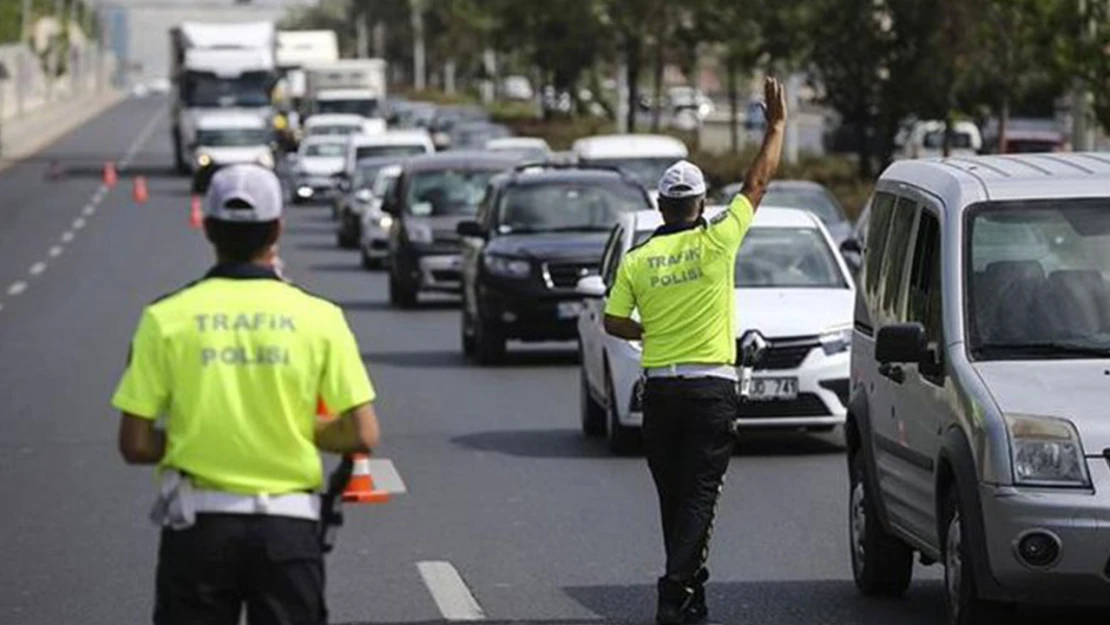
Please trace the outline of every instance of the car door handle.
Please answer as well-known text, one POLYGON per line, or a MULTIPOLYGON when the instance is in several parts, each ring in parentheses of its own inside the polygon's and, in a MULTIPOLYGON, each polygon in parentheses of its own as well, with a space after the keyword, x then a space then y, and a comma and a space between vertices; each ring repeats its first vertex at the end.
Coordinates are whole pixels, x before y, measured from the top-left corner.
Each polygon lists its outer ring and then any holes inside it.
POLYGON ((879 374, 889 379, 897 384, 902 384, 905 379, 905 374, 904 369, 900 365, 888 363, 884 363, 879 366, 879 374))

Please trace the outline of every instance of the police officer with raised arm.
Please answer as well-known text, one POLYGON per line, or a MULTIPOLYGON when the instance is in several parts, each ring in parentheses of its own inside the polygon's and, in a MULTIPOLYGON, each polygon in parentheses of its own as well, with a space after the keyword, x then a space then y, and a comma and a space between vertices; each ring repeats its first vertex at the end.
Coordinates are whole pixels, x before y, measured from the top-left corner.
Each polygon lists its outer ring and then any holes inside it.
POLYGON ((605 309, 605 328, 611 335, 643 343, 642 365, 646 379, 643 398, 645 452, 659 498, 666 559, 665 574, 658 580, 658 625, 707 622, 704 586, 709 576, 705 566, 715 509, 734 443, 731 427, 739 409, 734 299, 735 260, 738 250, 780 161, 786 118, 785 90, 777 80, 768 77, 764 86, 767 128, 760 151, 746 175, 743 188, 723 213, 707 220, 704 216, 706 185, 700 168, 683 160, 667 170, 659 182, 659 208, 665 222, 648 241, 630 252, 621 263, 605 309), (634 310, 639 312, 640 322, 631 318, 634 310))
POLYGON ((238 625, 244 607, 249 625, 324 625, 326 619, 323 560, 318 535, 322 470, 318 450, 341 453, 369 450, 379 442, 379 425, 371 403, 376 396, 340 307, 284 281, 275 270, 276 246, 282 227, 282 190, 274 173, 254 165, 235 165, 216 172, 206 195, 204 228, 218 261, 203 278, 146 306, 132 342, 128 365, 111 403, 122 412, 118 449, 129 464, 159 464, 162 486, 151 518, 163 528, 158 558, 153 622, 157 625, 238 625), (339 418, 318 422, 316 409, 320 398, 339 418))

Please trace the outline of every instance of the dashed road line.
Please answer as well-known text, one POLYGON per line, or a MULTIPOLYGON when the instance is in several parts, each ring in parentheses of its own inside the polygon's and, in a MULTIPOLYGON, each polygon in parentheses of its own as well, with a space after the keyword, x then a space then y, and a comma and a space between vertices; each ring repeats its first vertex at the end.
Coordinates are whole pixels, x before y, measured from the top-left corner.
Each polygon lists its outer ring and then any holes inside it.
POLYGON ((73 241, 76 235, 71 231, 66 231, 61 234, 61 239, 64 243, 68 243, 73 241))
POLYGON ((41 274, 46 270, 47 266, 45 262, 38 262, 31 266, 29 270, 29 274, 33 276, 37 276, 41 274))
POLYGON ((126 152, 119 164, 119 169, 122 170, 128 167, 133 159, 152 134, 157 124, 165 113, 165 109, 159 109, 150 119, 146 125, 126 152))
POLYGON ((9 286, 7 293, 11 296, 16 296, 24 292, 28 286, 26 282, 22 281, 17 281, 9 286))
POLYGON ((50 248, 48 252, 51 258, 55 258, 59 256, 63 253, 63 246, 55 245, 50 248))
POLYGON ((86 224, 86 220, 80 217, 75 219, 72 223, 73 228, 78 229, 78 230, 84 228, 86 224))
POLYGON ((82 213, 85 216, 92 216, 96 211, 96 207, 92 204, 88 204, 83 208, 82 213))
POLYGON ((418 571, 443 617, 446 621, 479 621, 486 619, 485 613, 453 565, 445 561, 425 561, 417 563, 418 571))

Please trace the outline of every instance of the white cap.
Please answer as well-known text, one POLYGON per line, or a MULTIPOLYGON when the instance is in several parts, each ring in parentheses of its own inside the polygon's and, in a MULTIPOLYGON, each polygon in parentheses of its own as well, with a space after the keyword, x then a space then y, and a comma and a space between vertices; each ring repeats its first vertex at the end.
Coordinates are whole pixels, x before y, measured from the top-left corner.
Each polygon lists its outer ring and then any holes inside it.
POLYGON ((680 160, 666 170, 658 183, 658 191, 661 197, 676 199, 694 197, 704 195, 707 189, 703 173, 696 165, 685 160, 680 160))
POLYGON ((281 218, 283 203, 283 194, 279 180, 271 170, 257 165, 249 164, 238 164, 219 169, 212 177, 206 196, 205 207, 205 216, 222 221, 248 223, 257 223, 273 221, 281 218), (244 206, 237 206, 241 202, 244 206))

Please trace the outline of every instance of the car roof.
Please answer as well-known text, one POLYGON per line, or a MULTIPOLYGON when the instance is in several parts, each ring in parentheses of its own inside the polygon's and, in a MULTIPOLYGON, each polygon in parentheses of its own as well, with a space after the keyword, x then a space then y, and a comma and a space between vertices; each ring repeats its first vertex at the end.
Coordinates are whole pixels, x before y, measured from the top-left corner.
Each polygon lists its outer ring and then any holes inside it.
POLYGON ((326 114, 314 114, 305 121, 305 127, 310 127, 319 125, 338 124, 362 125, 366 121, 364 117, 355 114, 339 113, 330 113, 326 114))
POLYGON ((196 123, 198 129, 246 129, 265 128, 267 124, 263 117, 256 112, 250 113, 243 111, 213 111, 204 114, 198 118, 196 123))
MULTIPOLYGON (((757 211, 752 224, 752 228, 804 228, 821 230, 820 220, 810 212, 801 209, 767 206, 763 206, 757 211)), ((657 210, 642 210, 628 215, 624 218, 634 225, 636 232, 651 231, 663 225, 662 214, 657 210)), ((713 213, 728 210, 725 206, 713 206, 706 209, 708 213, 713 213)))
POLYGON ((352 145, 359 146, 424 144, 431 141, 430 135, 426 131, 420 130, 388 130, 384 133, 352 135, 350 139, 352 145))
POLYGON ((405 164, 406 171, 428 171, 448 168, 469 169, 485 169, 502 168, 507 169, 520 163, 520 159, 503 152, 496 152, 465 150, 460 150, 414 156, 408 159, 405 164))
POLYGON ((535 137, 501 137, 488 140, 486 145, 487 149, 537 148, 545 148, 549 149, 549 145, 543 138, 535 137))
POLYGON ((617 181, 626 183, 630 186, 639 187, 639 183, 615 170, 584 168, 544 168, 540 165, 535 168, 504 175, 504 183, 514 185, 527 185, 549 183, 584 181, 617 181))
POLYGON ((345 145, 347 141, 348 137, 341 135, 333 135, 324 134, 320 135, 313 135, 305 137, 301 142, 302 145, 313 144, 338 144, 345 145))
POLYGON ((957 216, 965 207, 978 202, 989 201, 1078 198, 1083 197, 1110 197, 1110 153, 1042 153, 987 156, 965 156, 896 161, 881 175, 879 183, 900 183, 918 188, 940 199, 947 214, 957 216))
POLYGON ((366 98, 368 94, 372 91, 368 89, 346 88, 338 89, 321 89, 315 98, 321 101, 352 99, 359 99, 366 98))
POLYGON ((673 156, 684 158, 688 155, 688 150, 683 142, 673 137, 662 135, 632 134, 611 134, 582 138, 574 142, 572 149, 578 156, 586 158, 603 158, 673 156))

